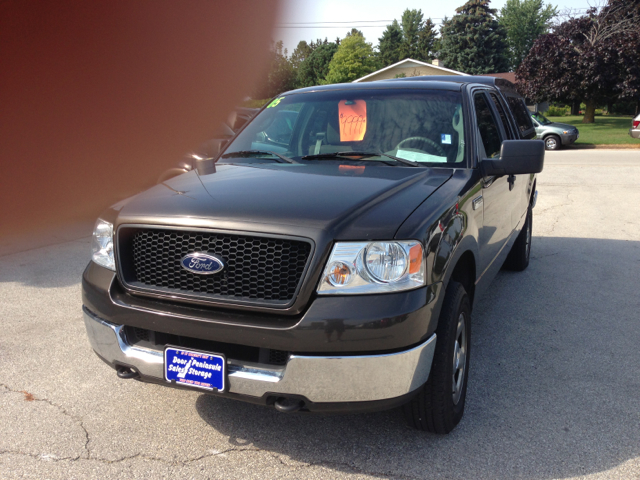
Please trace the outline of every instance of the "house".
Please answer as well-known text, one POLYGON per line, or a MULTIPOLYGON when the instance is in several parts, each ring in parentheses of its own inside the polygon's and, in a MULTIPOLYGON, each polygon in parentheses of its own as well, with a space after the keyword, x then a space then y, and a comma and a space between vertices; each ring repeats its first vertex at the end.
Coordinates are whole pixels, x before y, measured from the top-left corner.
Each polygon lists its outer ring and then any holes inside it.
POLYGON ((439 60, 435 60, 431 63, 410 59, 406 59, 367 75, 353 81, 353 83, 362 82, 366 82, 404 77, 409 77, 433 75, 467 75, 465 73, 445 68, 439 60))

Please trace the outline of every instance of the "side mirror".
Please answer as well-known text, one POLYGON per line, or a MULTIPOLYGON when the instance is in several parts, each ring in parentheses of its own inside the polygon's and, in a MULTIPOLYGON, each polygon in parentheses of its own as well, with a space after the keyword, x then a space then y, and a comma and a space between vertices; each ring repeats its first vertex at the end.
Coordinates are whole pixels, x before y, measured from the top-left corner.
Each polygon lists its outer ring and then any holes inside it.
POLYGON ((482 170, 483 176, 497 176, 540 173, 543 169, 545 150, 544 142, 541 140, 506 140, 502 142, 500 158, 495 160, 487 159, 482 160, 480 164, 482 170))

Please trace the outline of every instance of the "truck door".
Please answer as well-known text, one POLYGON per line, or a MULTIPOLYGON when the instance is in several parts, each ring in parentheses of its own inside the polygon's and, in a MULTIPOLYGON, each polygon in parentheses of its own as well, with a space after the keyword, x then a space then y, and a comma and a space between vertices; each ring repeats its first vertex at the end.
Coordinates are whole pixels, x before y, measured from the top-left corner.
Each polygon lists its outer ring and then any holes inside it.
MULTIPOLYGON (((519 227, 524 222, 526 213, 529 205, 529 184, 533 175, 526 175, 515 175, 508 178, 510 191, 509 198, 511 217, 511 229, 513 230, 519 227)), ((505 139, 519 139, 517 133, 513 128, 512 124, 507 117, 505 107, 497 93, 489 91, 488 96, 491 101, 491 105, 496 113, 498 114, 496 118, 503 128, 502 129, 505 139)))
MULTIPOLYGON (((481 273, 485 272, 502 251, 512 230, 510 201, 514 198, 510 195, 510 185, 508 176, 492 177, 481 179, 482 188, 478 195, 472 200, 474 209, 483 208, 483 225, 480 230, 479 241, 481 273)), ((477 126, 477 153, 479 164, 484 159, 498 158, 500 156, 501 144, 506 135, 504 129, 496 116, 495 109, 491 107, 490 101, 486 90, 476 90, 473 94, 473 103, 477 126)))

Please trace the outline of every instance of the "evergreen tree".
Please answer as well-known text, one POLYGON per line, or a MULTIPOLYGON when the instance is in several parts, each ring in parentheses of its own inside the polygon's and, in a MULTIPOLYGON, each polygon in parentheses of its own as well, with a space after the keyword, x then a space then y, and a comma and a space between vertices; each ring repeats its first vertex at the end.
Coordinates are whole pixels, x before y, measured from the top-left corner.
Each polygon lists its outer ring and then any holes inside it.
POLYGON ((299 88, 319 85, 325 78, 329 70, 329 65, 338 48, 337 43, 329 42, 325 39, 323 43, 320 39, 315 43, 311 43, 313 50, 309 56, 298 67, 296 86, 299 88))
POLYGON ((293 66, 296 70, 300 67, 301 63, 309 57, 313 51, 315 47, 312 41, 310 46, 307 42, 303 40, 298 43, 291 56, 290 60, 293 66))
POLYGON ((489 7, 490 0, 469 0, 464 5, 456 10, 456 14, 442 26, 441 32, 442 36, 440 54, 440 58, 448 68, 471 74, 482 74, 503 72, 508 71, 509 65, 506 54, 506 34, 503 28, 496 19, 496 10, 489 7))
POLYGON ((402 31, 396 19, 394 20, 391 25, 388 25, 382 36, 379 39, 379 53, 378 55, 380 66, 385 67, 395 63, 401 60, 401 54, 400 50, 403 40, 402 31))
POLYGON ((551 25, 551 21, 557 14, 557 9, 550 5, 544 6, 543 0, 508 0, 500 12, 499 23, 506 29, 507 51, 510 66, 513 70, 517 69, 522 61, 531 49, 535 41, 539 36, 548 32, 551 25))
POLYGON ((406 9, 403 13, 401 19, 403 38, 401 49, 401 58, 412 58, 418 60, 418 44, 420 32, 422 28, 423 16, 421 10, 412 10, 406 9))
POLYGON ((325 84, 350 82, 368 74, 376 70, 376 59, 371 44, 366 42, 363 36, 357 35, 349 35, 342 40, 329 65, 329 71, 323 83, 325 84))
POLYGON ((437 45, 437 35, 435 25, 429 17, 423 24, 418 35, 418 41, 416 55, 414 58, 417 60, 428 62, 434 58, 437 45))

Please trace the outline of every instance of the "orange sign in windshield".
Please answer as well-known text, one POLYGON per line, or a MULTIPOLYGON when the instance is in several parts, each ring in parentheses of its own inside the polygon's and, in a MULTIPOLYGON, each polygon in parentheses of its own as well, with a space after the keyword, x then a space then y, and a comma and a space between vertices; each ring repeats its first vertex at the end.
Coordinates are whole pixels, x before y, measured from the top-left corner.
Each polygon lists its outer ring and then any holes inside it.
POLYGON ((340 142, 354 141, 362 141, 366 131, 366 102, 363 100, 340 100, 339 105, 340 142))

